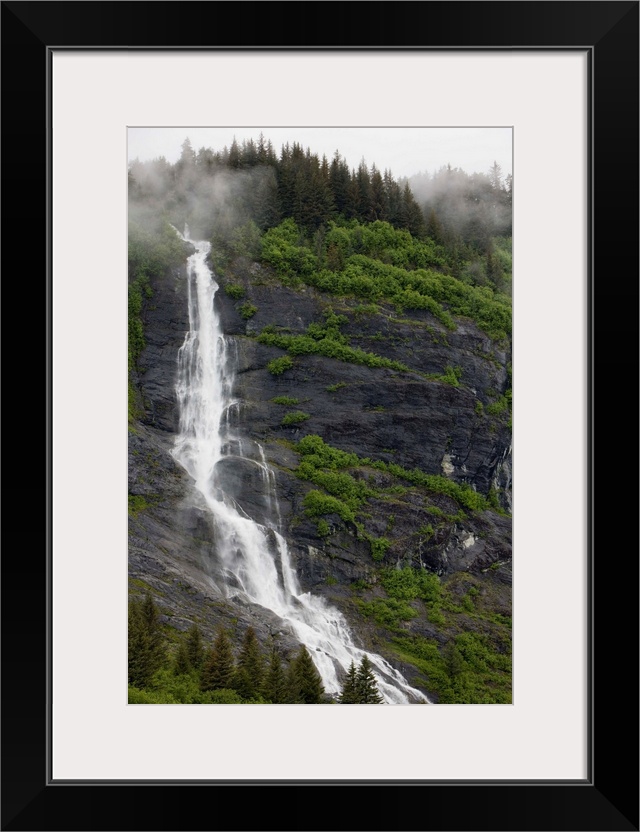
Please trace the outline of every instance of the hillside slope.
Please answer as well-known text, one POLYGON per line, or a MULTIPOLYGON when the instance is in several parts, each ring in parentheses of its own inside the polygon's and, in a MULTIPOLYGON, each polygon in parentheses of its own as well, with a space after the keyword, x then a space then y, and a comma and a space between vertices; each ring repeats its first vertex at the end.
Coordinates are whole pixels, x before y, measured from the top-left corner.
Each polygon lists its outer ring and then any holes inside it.
MULTIPOLYGON (((394 294, 365 299, 342 283, 323 291, 314 272, 274 262, 273 250, 263 243, 262 253, 212 255, 220 288, 214 300, 237 367, 233 394, 237 404, 229 413, 245 443, 244 457, 258 455, 258 442, 276 478, 271 485, 248 460, 230 457, 225 472, 226 489, 248 515, 258 522, 273 508, 274 486, 281 523, 303 589, 324 597, 344 613, 359 644, 384 656, 435 702, 511 702, 511 480, 510 359, 508 338, 496 336, 479 306, 477 317, 457 314, 461 301, 422 304, 406 292, 422 290, 403 287, 404 304, 394 294)), ((276 633, 285 659, 296 648, 296 638, 265 608, 224 597, 211 518, 188 476, 170 454, 178 427, 175 390, 176 358, 188 328, 186 267, 176 263, 151 276, 140 310, 145 342, 131 371, 138 404, 129 426, 130 590, 134 597, 149 588, 158 604, 170 642, 196 622, 208 641, 222 622, 239 641, 249 625, 264 645, 276 633)), ((348 267, 370 268, 348 256, 332 270, 354 278, 348 267)), ((403 280, 400 269, 380 262, 393 278, 403 280)))

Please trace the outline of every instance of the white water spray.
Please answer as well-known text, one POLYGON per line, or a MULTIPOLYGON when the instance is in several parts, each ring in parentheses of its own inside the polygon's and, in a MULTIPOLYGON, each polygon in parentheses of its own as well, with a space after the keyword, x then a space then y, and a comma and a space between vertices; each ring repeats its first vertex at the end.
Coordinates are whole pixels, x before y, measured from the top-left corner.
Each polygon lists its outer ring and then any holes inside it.
MULTIPOLYGON (((188 307, 190 328, 178 355, 177 395, 181 422, 173 454, 193 478, 213 516, 217 548, 226 583, 221 589, 230 597, 241 594, 251 601, 272 611, 285 622, 298 640, 306 645, 322 678, 326 693, 335 696, 340 692, 339 667, 345 673, 353 660, 357 667, 365 652, 354 644, 344 616, 321 598, 301 591, 290 558, 286 541, 280 532, 280 516, 273 472, 259 443, 240 436, 233 428, 239 418, 240 404, 232 395, 236 357, 230 351, 214 307, 214 298, 218 286, 206 262, 210 249, 209 242, 191 240, 186 226, 184 238, 197 249, 188 259, 188 307), (266 513, 262 523, 255 522, 224 489, 224 466, 235 464, 254 467, 263 491, 266 513)), ((386 703, 428 702, 427 697, 409 685, 401 674, 380 656, 367 652, 374 668, 379 689, 386 703)))

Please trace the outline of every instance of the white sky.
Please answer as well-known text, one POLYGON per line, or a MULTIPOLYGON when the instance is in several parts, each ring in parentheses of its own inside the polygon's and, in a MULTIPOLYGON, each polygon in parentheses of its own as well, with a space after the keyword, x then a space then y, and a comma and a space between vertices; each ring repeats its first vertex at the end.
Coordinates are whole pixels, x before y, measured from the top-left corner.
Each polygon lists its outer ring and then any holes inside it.
POLYGON ((256 142, 261 131, 271 141, 278 156, 283 144, 297 142, 321 156, 325 154, 330 161, 337 149, 352 169, 357 167, 363 157, 369 167, 374 163, 382 173, 388 168, 396 179, 426 171, 433 173, 446 164, 463 169, 468 173, 487 173, 495 160, 499 163, 505 176, 512 172, 512 129, 508 127, 432 127, 428 128, 308 127, 259 127, 130 127, 128 131, 128 158, 144 161, 163 156, 173 164, 179 157, 182 143, 188 135, 195 150, 206 147, 218 150, 230 145, 235 137, 238 143, 253 138, 256 142))

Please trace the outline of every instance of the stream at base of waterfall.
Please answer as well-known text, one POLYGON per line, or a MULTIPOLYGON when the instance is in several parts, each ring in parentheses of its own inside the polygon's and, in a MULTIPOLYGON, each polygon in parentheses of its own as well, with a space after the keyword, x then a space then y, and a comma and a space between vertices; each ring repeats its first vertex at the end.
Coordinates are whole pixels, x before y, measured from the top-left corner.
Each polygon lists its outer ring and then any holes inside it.
POLYGON ((356 646, 344 616, 320 597, 301 591, 290 557, 286 540, 282 534, 274 474, 259 443, 241 436, 231 415, 238 412, 239 403, 233 397, 236 356, 222 330, 213 302, 218 286, 207 261, 211 243, 191 239, 186 226, 183 238, 197 249, 187 260, 189 330, 179 351, 176 389, 179 411, 179 431, 172 454, 193 478, 211 513, 216 531, 216 546, 225 582, 221 588, 229 598, 241 594, 250 601, 274 612, 309 651, 329 695, 336 697, 340 691, 340 679, 353 661, 357 667, 365 653, 371 661, 380 692, 388 705, 429 701, 425 695, 408 684, 404 677, 383 658, 356 646), (256 523, 224 490, 224 469, 235 460, 255 465, 268 510, 266 522, 256 523))

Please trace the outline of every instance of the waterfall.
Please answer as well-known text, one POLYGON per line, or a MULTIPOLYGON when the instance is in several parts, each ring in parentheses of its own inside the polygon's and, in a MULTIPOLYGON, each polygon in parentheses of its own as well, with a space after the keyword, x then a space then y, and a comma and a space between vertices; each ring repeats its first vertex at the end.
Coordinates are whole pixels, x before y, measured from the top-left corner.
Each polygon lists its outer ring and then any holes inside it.
MULTIPOLYGON (((189 330, 179 351, 176 390, 180 420, 173 455, 191 476, 211 512, 215 530, 217 551, 226 585, 221 588, 229 598, 239 595, 274 612, 308 649, 328 694, 335 696, 340 692, 339 667, 345 673, 353 660, 357 667, 365 652, 355 644, 344 616, 322 598, 301 591, 281 527, 274 472, 267 463, 263 448, 259 443, 241 436, 239 429, 241 403, 233 398, 234 375, 237 359, 232 342, 226 339, 214 307, 214 299, 218 286, 207 262, 210 246, 209 242, 192 240, 186 225, 183 238, 197 249, 187 260, 189 330), (264 515, 258 523, 238 504, 225 486, 229 473, 224 467, 239 465, 253 469, 264 494, 264 515)), ((386 703, 429 702, 424 694, 410 686, 401 674, 380 656, 367 652, 373 666, 379 689, 386 703)))

